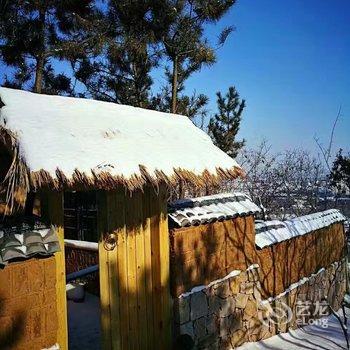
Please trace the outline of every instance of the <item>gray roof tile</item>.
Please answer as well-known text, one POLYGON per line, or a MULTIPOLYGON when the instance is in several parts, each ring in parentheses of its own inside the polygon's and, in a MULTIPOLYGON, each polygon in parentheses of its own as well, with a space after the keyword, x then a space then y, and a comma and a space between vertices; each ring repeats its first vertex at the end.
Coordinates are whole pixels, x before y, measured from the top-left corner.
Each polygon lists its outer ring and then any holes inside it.
POLYGON ((181 227, 197 225, 209 223, 216 221, 221 221, 234 218, 238 216, 254 215, 260 212, 261 210, 246 194, 240 193, 224 193, 215 195, 179 200, 174 202, 169 205, 169 217, 172 222, 181 227))
POLYGON ((60 247, 55 228, 53 227, 48 228, 41 224, 37 224, 31 227, 25 223, 20 225, 0 228, 0 267, 15 259, 23 259, 30 258, 34 256, 50 255, 56 252, 60 251, 60 247))
POLYGON ((336 209, 330 209, 325 211, 311 214, 284 221, 273 220, 271 221, 262 221, 256 222, 255 228, 256 232, 256 242, 257 247, 262 248, 296 237, 321 229, 335 223, 345 221, 346 219, 340 211, 336 209))

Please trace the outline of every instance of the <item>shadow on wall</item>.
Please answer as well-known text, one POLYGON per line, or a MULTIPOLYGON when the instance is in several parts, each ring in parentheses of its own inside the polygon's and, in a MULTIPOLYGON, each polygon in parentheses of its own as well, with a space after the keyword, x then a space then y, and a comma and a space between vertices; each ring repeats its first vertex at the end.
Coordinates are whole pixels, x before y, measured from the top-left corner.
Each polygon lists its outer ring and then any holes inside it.
POLYGON ((224 277, 234 270, 245 270, 251 265, 257 262, 255 246, 254 219, 251 215, 250 217, 245 217, 202 225, 183 228, 170 228, 171 255, 171 288, 172 294, 175 298, 182 293, 190 291, 193 287, 201 285, 206 285, 213 281, 224 277))
MULTIPOLYGON (((24 337, 25 329, 25 322, 27 315, 25 311, 13 313, 10 311, 6 311, 12 307, 4 304, 8 302, 10 305, 10 301, 2 300, 3 295, 0 295, 0 349, 9 350, 14 349, 21 341, 24 337)), ((2 272, 0 269, 0 275, 2 272)))
MULTIPOLYGON (((341 257, 343 247, 332 250, 336 242, 339 246, 342 238, 341 225, 337 226, 337 233, 333 230, 318 232, 268 247, 259 251, 255 246, 254 218, 251 216, 188 228, 172 229, 170 233, 170 259, 171 273, 169 277, 169 235, 167 223, 167 195, 165 187, 161 187, 155 191, 151 186, 142 191, 135 191, 131 196, 121 189, 109 192, 100 191, 97 196, 99 210, 98 229, 104 238, 99 250, 102 327, 104 331, 103 338, 107 348, 112 344, 117 348, 154 349, 169 349, 172 337, 170 333, 172 318, 170 301, 169 279, 174 302, 180 294, 191 290, 194 286, 207 285, 211 282, 224 277, 233 270, 245 271, 252 264, 260 264, 260 273, 252 283, 248 277, 248 273, 242 273, 235 278, 235 283, 228 282, 204 292, 198 293, 198 300, 193 301, 208 308, 207 297, 215 297, 218 301, 218 317, 206 317, 214 313, 206 313, 190 316, 192 331, 208 338, 212 337, 213 344, 218 338, 223 345, 227 341, 235 344, 258 337, 259 325, 252 315, 257 313, 257 306, 253 292, 246 291, 259 281, 261 285, 259 292, 262 299, 282 292, 292 283, 317 271, 318 266, 327 266, 341 257), (236 309, 226 311, 220 301, 224 299, 233 303, 236 309), (221 331, 226 330, 237 339, 233 340, 221 331), (236 307, 239 301, 242 307, 236 307), (326 243, 330 248, 324 249, 326 243), (113 241, 117 245, 113 249, 113 241)), ((176 332, 173 337, 178 342, 176 346, 184 348, 192 346, 188 337, 177 338, 176 332)), ((192 334, 183 329, 183 333, 192 334)))
POLYGON ((52 346, 57 342, 57 324, 56 281, 56 266, 54 257, 49 257, 45 258, 32 258, 32 259, 9 263, 0 273, 0 349, 26 349, 29 347, 35 349, 40 349, 52 346))
POLYGON ((171 342, 171 312, 169 287, 169 246, 167 222, 167 194, 165 188, 160 185, 158 194, 152 187, 144 188, 144 192, 136 191, 130 196, 122 189, 111 192, 99 192, 97 197, 99 210, 98 227, 99 232, 103 233, 104 242, 100 242, 99 255, 102 327, 104 331, 102 335, 106 348, 112 346, 122 349, 169 349, 171 342), (117 244, 115 248, 109 248, 107 243, 111 243, 114 239, 117 244))
POLYGON ((339 260, 344 256, 345 240, 343 225, 338 223, 311 233, 259 249, 255 245, 255 237, 254 220, 253 216, 250 216, 227 221, 183 228, 170 228, 171 256, 171 291, 174 298, 196 286, 207 285, 213 281, 223 278, 235 270, 245 271, 251 264, 258 264, 260 268, 260 281, 262 285, 262 296, 266 298, 280 294, 292 284, 339 260))
POLYGON ((344 258, 344 234, 342 224, 335 224, 321 230, 267 247, 260 250, 256 248, 254 222, 252 216, 217 223, 185 228, 174 228, 170 229, 171 253, 171 289, 174 300, 175 316, 182 320, 175 319, 177 333, 174 338, 181 333, 186 333, 202 340, 203 349, 208 344, 212 345, 219 339, 221 349, 237 346, 247 341, 255 341, 289 330, 287 325, 274 325, 263 328, 257 316, 259 311, 257 301, 274 297, 283 292, 292 284, 319 271, 323 267, 330 269, 330 273, 317 280, 317 288, 309 287, 307 283, 288 295, 284 301, 293 309, 299 299, 303 301, 309 300, 320 301, 327 296, 328 305, 340 306, 339 297, 343 292, 336 286, 340 286, 337 274, 342 274, 340 265, 333 268, 331 264, 344 258), (228 275, 233 270, 243 271, 238 276, 219 283, 180 300, 179 296, 197 286, 205 286, 228 275), (250 277, 252 272, 245 273, 246 269, 253 264, 258 264, 257 276, 250 277))
POLYGON ((257 262, 261 268, 260 279, 262 286, 262 296, 266 298, 280 294, 292 284, 297 282, 303 278, 316 273, 322 268, 330 266, 333 263, 339 261, 345 256, 346 252, 345 237, 343 225, 340 223, 335 223, 328 227, 312 232, 308 234, 275 244, 256 251, 257 255, 257 262))

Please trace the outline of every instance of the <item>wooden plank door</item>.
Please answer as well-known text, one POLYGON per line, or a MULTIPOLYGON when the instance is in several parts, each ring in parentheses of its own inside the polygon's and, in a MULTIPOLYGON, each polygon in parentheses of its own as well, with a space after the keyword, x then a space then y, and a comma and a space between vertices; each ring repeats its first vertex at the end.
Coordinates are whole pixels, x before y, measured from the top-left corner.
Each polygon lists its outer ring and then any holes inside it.
POLYGON ((169 283, 169 240, 166 207, 167 196, 165 187, 161 187, 158 194, 151 188, 147 188, 143 191, 135 191, 131 195, 123 189, 110 192, 100 191, 97 196, 98 210, 98 229, 100 233, 99 243, 102 336, 103 349, 141 350, 146 349, 171 349, 171 319, 169 283))

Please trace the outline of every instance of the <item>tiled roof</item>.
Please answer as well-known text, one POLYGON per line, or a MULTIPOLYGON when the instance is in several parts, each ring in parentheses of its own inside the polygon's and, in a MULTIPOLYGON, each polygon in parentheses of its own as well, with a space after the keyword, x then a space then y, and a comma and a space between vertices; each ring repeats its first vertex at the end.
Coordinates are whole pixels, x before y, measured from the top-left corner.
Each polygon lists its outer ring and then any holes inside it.
POLYGON ((217 221, 221 221, 234 218, 238 216, 243 216, 255 214, 261 211, 259 207, 244 193, 225 193, 214 195, 194 198, 175 201, 169 205, 169 218, 177 225, 181 227, 203 224, 217 221))
POLYGON ((260 248, 274 244, 294 237, 303 235, 328 226, 334 223, 345 221, 346 219, 340 211, 335 209, 331 209, 325 211, 299 217, 290 220, 282 221, 277 221, 279 220, 257 222, 255 227, 256 229, 256 245, 260 248))
POLYGON ((34 227, 23 223, 22 225, 13 227, 0 228, 0 267, 15 259, 26 259, 35 256, 50 255, 60 250, 58 238, 54 227, 49 228, 42 225, 36 224, 34 227))

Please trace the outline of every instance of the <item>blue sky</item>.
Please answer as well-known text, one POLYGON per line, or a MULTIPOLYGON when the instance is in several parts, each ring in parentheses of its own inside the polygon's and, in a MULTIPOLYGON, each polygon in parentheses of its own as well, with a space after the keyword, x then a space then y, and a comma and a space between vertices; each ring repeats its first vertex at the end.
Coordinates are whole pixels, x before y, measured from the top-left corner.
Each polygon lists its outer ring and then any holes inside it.
MULTIPOLYGON (((313 0, 285 0, 281 1, 263 0, 240 0, 219 25, 227 25, 234 24, 237 29, 219 53, 218 63, 209 69, 203 69, 201 73, 193 77, 188 85, 188 89, 206 93, 211 99, 211 107, 215 110, 215 91, 224 90, 231 85, 235 85, 242 96, 248 101, 239 137, 247 138, 247 144, 253 146, 265 138, 270 142, 274 150, 278 151, 295 147, 303 147, 317 154, 317 147, 313 138, 316 135, 326 144, 338 109, 342 104, 342 116, 336 129, 334 151, 340 147, 350 151, 350 0, 319 1, 313 0)), ((208 29, 209 37, 215 37, 217 30, 208 29)))
MULTIPOLYGON (((247 104, 239 137, 247 139, 247 146, 254 147, 265 137, 277 152, 288 148, 301 147, 317 154, 317 147, 313 138, 317 136, 327 144, 334 119, 341 104, 342 116, 338 124, 335 135, 334 154, 340 146, 350 152, 350 0, 321 1, 311 0, 240 0, 217 26, 209 26, 206 31, 209 39, 215 40, 220 28, 229 25, 236 25, 236 30, 218 53, 218 61, 214 66, 204 69, 190 78, 187 84, 187 91, 207 94, 210 98, 210 110, 215 112, 215 93, 220 90, 225 91, 231 85, 235 85, 247 104)), ((155 85, 159 87, 163 82, 162 75, 158 70, 154 75, 155 85)), ((65 69, 63 64, 56 65, 58 71, 65 69)), ((4 68, 0 65, 0 76, 3 76, 4 68)))

